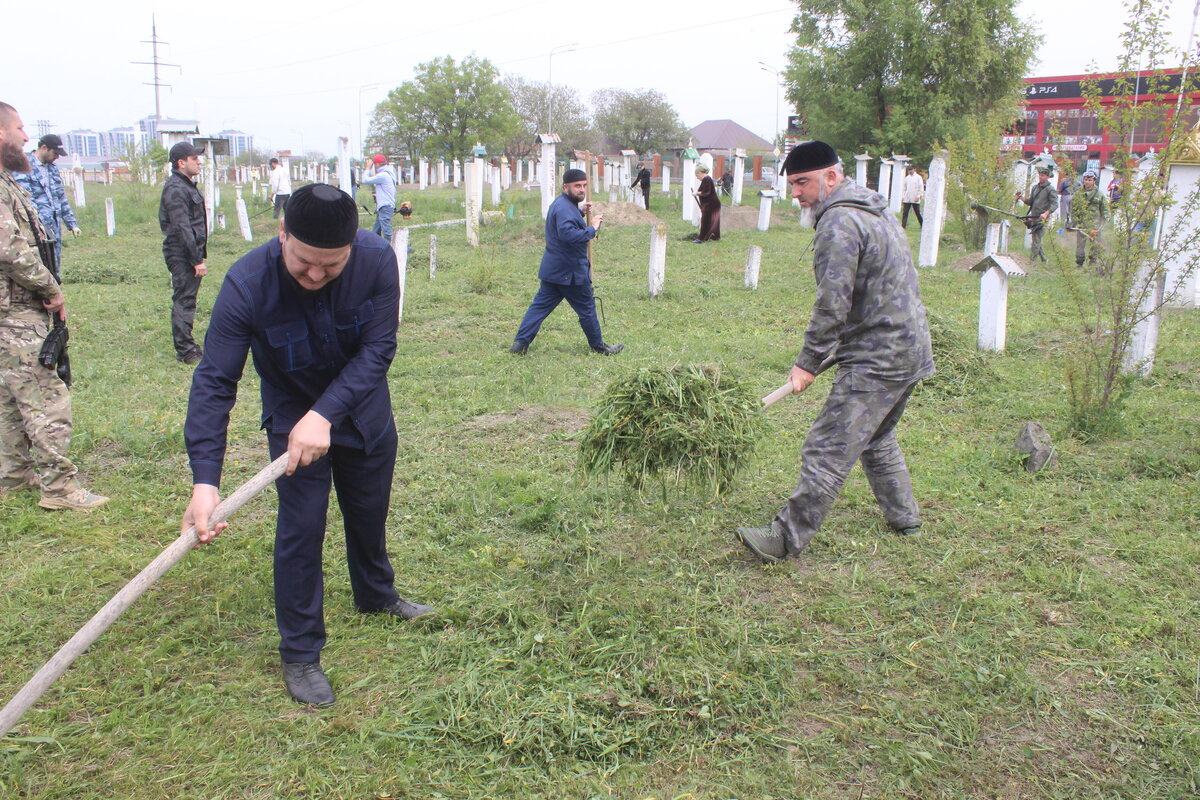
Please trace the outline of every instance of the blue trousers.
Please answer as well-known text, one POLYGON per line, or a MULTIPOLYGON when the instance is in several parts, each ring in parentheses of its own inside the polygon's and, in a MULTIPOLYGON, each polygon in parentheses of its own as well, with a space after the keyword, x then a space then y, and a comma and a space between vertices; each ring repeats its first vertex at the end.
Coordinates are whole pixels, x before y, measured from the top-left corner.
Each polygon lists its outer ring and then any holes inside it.
POLYGON ((376 221, 372 229, 373 232, 380 236, 390 244, 392 235, 392 221, 395 209, 394 205, 384 205, 377 208, 376 217, 376 221))
POLYGON ((565 298, 578 316, 580 325, 591 348, 597 348, 603 346, 603 340, 600 324, 596 314, 595 301, 591 284, 569 285, 550 283, 543 280, 539 289, 525 314, 515 338, 516 341, 528 344, 535 338, 543 322, 565 298))
MULTIPOLYGON (((369 455, 359 448, 333 445, 325 456, 314 463, 276 481, 279 503, 274 554, 274 581, 277 624, 280 636, 279 654, 285 663, 317 661, 326 639, 323 611, 322 551, 326 532, 326 521, 331 483, 335 488, 344 520, 348 568, 355 605, 361 609, 379 609, 398 600, 392 569, 386 551, 386 525, 397 446, 394 425, 369 455)), ((272 460, 287 451, 287 434, 269 433, 268 440, 272 460)))

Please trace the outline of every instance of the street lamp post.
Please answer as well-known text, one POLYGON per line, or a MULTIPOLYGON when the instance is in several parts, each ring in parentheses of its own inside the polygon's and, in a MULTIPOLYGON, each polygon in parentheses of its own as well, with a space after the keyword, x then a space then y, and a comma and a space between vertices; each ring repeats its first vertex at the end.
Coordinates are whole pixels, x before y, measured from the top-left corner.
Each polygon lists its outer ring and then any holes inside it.
POLYGON ((553 133, 553 94, 552 63, 553 55, 559 52, 569 52, 577 49, 579 43, 569 43, 571 44, 561 45, 554 48, 548 53, 548 87, 547 100, 548 110, 547 133, 553 133))
MULTIPOLYGON (((759 65, 762 70, 774 74, 776 78, 775 93, 775 130, 772 138, 777 138, 780 131, 779 106, 780 71, 763 62, 759 61, 759 65)), ((777 141, 772 143, 777 144, 777 141)))
POLYGON ((371 84, 358 87, 358 145, 360 162, 364 158, 363 143, 362 114, 362 93, 367 90, 378 88, 380 84, 371 84))

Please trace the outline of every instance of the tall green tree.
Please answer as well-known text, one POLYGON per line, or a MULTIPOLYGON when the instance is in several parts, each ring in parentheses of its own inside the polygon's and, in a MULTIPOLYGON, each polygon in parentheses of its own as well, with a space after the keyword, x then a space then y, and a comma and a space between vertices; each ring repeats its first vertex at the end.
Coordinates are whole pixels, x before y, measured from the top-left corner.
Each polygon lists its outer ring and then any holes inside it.
POLYGON ((1041 37, 1014 13, 1016 0, 800 0, 791 30, 798 35, 786 69, 787 97, 806 120, 806 135, 826 141, 843 152, 865 147, 884 152, 904 153, 925 160, 935 144, 965 134, 966 118, 1017 109, 1020 89, 1041 37))
POLYGON ((505 77, 504 86, 510 95, 513 108, 517 118, 517 126, 512 137, 505 145, 505 153, 510 157, 528 157, 535 149, 535 134, 550 131, 551 102, 553 132, 559 134, 566 148, 585 149, 591 146, 595 137, 587 110, 575 89, 564 85, 551 86, 545 82, 531 81, 515 74, 505 77))
POLYGON ((372 116, 371 141, 405 149, 409 156, 460 158, 468 154, 472 146, 478 141, 491 151, 498 152, 514 130, 517 122, 509 94, 499 81, 499 72, 488 60, 469 55, 460 62, 447 55, 416 66, 416 77, 390 91, 386 100, 377 105, 372 116))
POLYGON ((641 155, 662 151, 670 147, 685 145, 687 141, 687 131, 674 108, 661 93, 653 90, 604 89, 593 93, 594 119, 598 133, 612 145, 635 150, 641 155))

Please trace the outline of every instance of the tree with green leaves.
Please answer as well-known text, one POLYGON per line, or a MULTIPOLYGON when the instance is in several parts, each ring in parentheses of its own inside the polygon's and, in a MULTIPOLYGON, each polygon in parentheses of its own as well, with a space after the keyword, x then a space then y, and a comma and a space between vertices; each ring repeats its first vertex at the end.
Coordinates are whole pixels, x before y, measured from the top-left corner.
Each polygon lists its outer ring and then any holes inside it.
POLYGON ((480 142, 490 151, 499 151, 512 134, 517 122, 508 92, 499 81, 499 73, 489 60, 470 55, 458 62, 448 55, 416 66, 416 78, 402 84, 389 92, 387 99, 376 106, 371 121, 371 141, 386 142, 405 150, 411 159, 420 156, 432 157, 463 158, 475 143, 480 142))
POLYGON ((598 133, 612 145, 637 151, 641 155, 662 151, 673 146, 681 146, 687 143, 687 131, 674 108, 661 93, 653 90, 604 89, 593 93, 594 119, 598 133))
POLYGON ((963 134, 966 119, 999 111, 1016 111, 1022 81, 1041 40, 1030 25, 1014 15, 1016 0, 875 0, 866 4, 857 0, 796 0, 799 10, 791 29, 798 36, 785 71, 788 98, 806 119, 806 133, 848 153, 865 147, 882 152, 904 153, 923 161, 930 156, 933 145, 963 134))
POLYGON ((531 81, 515 74, 504 79, 504 85, 509 93, 518 124, 511 138, 505 143, 504 152, 511 158, 529 157, 535 150, 534 136, 538 133, 550 131, 550 118, 552 102, 553 132, 559 134, 566 149, 589 149, 595 137, 587 111, 576 90, 564 85, 551 86, 545 82, 531 81))

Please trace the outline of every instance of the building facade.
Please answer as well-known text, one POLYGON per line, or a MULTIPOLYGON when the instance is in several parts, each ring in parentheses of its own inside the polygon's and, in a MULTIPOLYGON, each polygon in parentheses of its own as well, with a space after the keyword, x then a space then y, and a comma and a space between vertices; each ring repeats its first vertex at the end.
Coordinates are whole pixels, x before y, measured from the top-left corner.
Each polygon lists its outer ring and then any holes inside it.
MULTIPOLYGON (((1003 150, 1019 151, 1024 159, 1048 151, 1060 162, 1071 161, 1078 171, 1108 165, 1123 143, 1137 156, 1163 147, 1163 118, 1160 114, 1142 123, 1134 130, 1130 141, 1119 142, 1102 128, 1096 111, 1088 108, 1085 88, 1090 80, 1098 90, 1102 107, 1128 102, 1164 104, 1168 117, 1174 114, 1183 78, 1179 70, 1163 73, 1150 71, 1028 78, 1025 82, 1025 104, 1020 118, 1002 139, 1003 150)), ((1187 128, 1194 126, 1200 113, 1200 96, 1193 73, 1187 77, 1189 91, 1185 91, 1183 113, 1188 115, 1187 128)))

